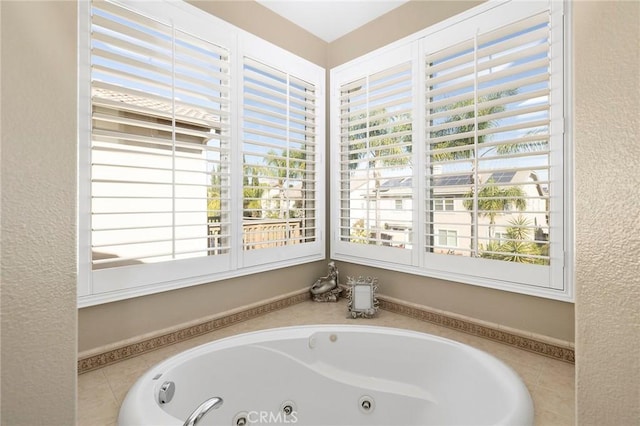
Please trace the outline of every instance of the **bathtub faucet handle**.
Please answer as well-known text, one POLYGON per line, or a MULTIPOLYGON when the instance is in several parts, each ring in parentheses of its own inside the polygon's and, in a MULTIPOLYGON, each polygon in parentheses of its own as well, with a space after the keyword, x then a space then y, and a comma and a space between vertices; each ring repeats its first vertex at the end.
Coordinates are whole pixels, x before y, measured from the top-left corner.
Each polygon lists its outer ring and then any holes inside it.
POLYGON ((183 426, 195 426, 202 418, 205 415, 211 410, 219 407, 223 403, 223 399, 219 397, 213 397, 208 399, 198 406, 185 422, 183 426))

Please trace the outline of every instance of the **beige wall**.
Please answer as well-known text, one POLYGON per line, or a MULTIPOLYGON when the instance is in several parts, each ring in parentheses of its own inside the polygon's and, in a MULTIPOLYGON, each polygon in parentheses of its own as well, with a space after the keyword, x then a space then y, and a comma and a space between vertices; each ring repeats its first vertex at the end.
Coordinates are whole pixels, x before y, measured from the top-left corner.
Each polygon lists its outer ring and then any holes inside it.
POLYGON ((312 284, 318 276, 326 275, 326 262, 313 263, 202 285, 80 309, 78 315, 78 352, 88 351, 138 336, 182 325, 210 316, 308 287, 312 284))
MULTIPOLYGON (((2 388, 1 379, 2 373, 1 368, 2 340, 2 322, 0 319, 0 426, 2 423, 2 388)), ((0 314, 1 316, 2 296, 2 280, 1 273, 2 269, 1 265, 2 253, 2 239, 0 236, 0 314)), ((0 35, 0 98, 1 100, 2 88, 2 52, 1 33, 0 35)), ((0 171, 0 225, 2 222, 2 176, 1 178, 2 173, 0 171)), ((2 128, 2 103, 0 100, 0 142, 1 142, 2 128)), ((1 30, 2 14, 2 8, 0 4, 0 28, 1 30)), ((0 144, 0 164, 2 164, 2 154, 1 143, 0 144)))
POLYGON ((75 421, 76 377, 76 233, 75 229, 76 171, 76 28, 77 24, 76 5, 72 2, 15 2, 1 1, 2 105, 2 226, 2 336, 1 371, 2 425, 73 425, 75 421))
POLYGON ((574 332, 574 321, 572 305, 568 303, 453 282, 341 262, 337 262, 342 277, 351 276, 376 276, 379 280, 379 292, 383 295, 474 318, 567 341, 573 342, 574 332))
POLYGON ((326 67, 326 51, 327 43, 306 31, 260 4, 253 1, 241 0, 186 0, 190 3, 213 15, 218 17, 242 29, 271 42, 312 62, 323 67, 326 67))
POLYGON ((576 335, 577 421, 579 425, 638 425, 640 418, 640 174, 639 168, 640 149, 640 2, 579 2, 574 3, 575 80, 575 121, 577 276, 576 335))
POLYGON ((371 22, 332 42, 329 46, 329 50, 327 54, 327 68, 332 68, 385 45, 414 33, 484 2, 484 0, 477 1, 423 0, 412 0, 407 3, 393 10, 371 22))

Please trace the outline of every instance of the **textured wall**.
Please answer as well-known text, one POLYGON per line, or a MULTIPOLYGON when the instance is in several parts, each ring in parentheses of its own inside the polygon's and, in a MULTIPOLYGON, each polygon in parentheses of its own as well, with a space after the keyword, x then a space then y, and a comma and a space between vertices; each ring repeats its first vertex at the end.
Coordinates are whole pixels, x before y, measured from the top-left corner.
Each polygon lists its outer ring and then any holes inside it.
POLYGON ((1 1, 2 83, 2 224, 2 352, 1 379, 2 425, 73 425, 75 421, 76 375, 76 279, 75 275, 76 125, 76 6, 74 2, 13 2, 1 1))
POLYGON ((577 263, 576 353, 577 359, 577 423, 581 425, 638 425, 640 421, 640 175, 638 169, 640 152, 640 2, 574 2, 575 82, 576 221, 577 263))
MULTIPOLYGON (((2 6, 0 2, 0 166, 2 163, 2 150, 1 146, 2 124, 2 104, 1 100, 2 88, 2 42, 1 44, 2 36, 1 32, 2 12, 2 6)), ((1 370, 2 339, 2 322, 0 319, 0 425, 2 425, 2 399, 1 370)), ((1 273, 2 269, 1 265, 2 253, 2 237, 0 233, 0 313, 1 315, 2 297, 2 280, 1 273)), ((0 168, 0 228, 1 230, 2 216, 2 174, 0 168)))

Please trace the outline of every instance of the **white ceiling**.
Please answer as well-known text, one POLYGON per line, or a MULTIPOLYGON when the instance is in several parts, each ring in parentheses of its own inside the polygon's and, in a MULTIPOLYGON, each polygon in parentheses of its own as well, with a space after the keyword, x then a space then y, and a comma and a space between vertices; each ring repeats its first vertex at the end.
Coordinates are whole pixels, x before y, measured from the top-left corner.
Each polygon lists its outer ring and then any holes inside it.
POLYGON ((327 42, 331 42, 401 5, 409 0, 256 0, 256 1, 292 22, 303 28, 327 42))

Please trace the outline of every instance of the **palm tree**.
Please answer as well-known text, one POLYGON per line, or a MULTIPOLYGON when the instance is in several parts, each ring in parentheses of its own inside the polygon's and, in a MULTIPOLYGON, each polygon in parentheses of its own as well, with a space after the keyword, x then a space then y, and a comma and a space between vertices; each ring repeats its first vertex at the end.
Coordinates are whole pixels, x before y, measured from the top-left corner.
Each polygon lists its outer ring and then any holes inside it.
POLYGON ((264 167, 248 164, 243 157, 243 216, 245 217, 252 218, 261 217, 261 199, 264 189, 264 185, 259 182, 259 177, 265 174, 264 167))
MULTIPOLYGON (((472 147, 475 143, 475 98, 456 102, 431 111, 432 115, 448 111, 452 111, 440 125, 445 128, 430 132, 430 138, 434 139, 451 136, 445 140, 435 143, 431 149, 433 151, 432 158, 435 162, 472 158, 474 154, 472 150, 459 150, 440 152, 438 151, 467 146, 472 147), (453 123, 451 127, 446 126, 453 123), (466 135, 459 138, 459 135, 466 135)), ((478 109, 478 118, 477 122, 478 132, 477 138, 480 145, 489 138, 482 131, 494 127, 496 123, 492 120, 482 120, 481 117, 487 117, 505 111, 505 106, 492 102, 498 99, 517 94, 517 89, 510 89, 483 96, 478 99, 477 106, 487 103, 492 106, 478 109)))
MULTIPOLYGON (((517 89, 509 89, 481 97, 477 99, 477 105, 490 105, 489 107, 479 108, 477 121, 475 113, 476 98, 456 102, 431 110, 431 114, 441 114, 450 110, 452 114, 446 116, 445 120, 440 123, 431 123, 442 128, 429 133, 430 139, 440 139, 446 137, 446 139, 435 143, 430 149, 432 162, 430 174, 434 175, 434 163, 468 159, 474 158, 476 154, 473 148, 477 139, 478 145, 486 142, 489 138, 483 131, 496 125, 495 121, 480 118, 490 116, 505 111, 505 104, 497 104, 495 100, 517 94, 517 89), (469 149, 454 149, 461 147, 469 147, 469 149), (477 122, 478 132, 474 132, 477 122)), ((474 252, 475 228, 472 217, 470 233, 472 254, 474 252)), ((465 200, 465 206, 469 211, 468 203, 473 204, 473 188, 470 199, 465 200)), ((433 217, 429 220, 432 228, 429 234, 433 236, 433 217)), ((474 182, 475 170, 470 173, 472 185, 474 182)), ((431 210, 430 215, 434 214, 431 210)))
MULTIPOLYGON (((436 124, 440 129, 430 133, 430 138, 440 140, 433 144, 431 157, 433 163, 472 159, 479 154, 474 151, 475 143, 481 144, 488 142, 491 136, 485 130, 497 125, 497 122, 482 117, 490 117, 505 111, 507 102, 495 102, 499 99, 509 97, 517 94, 517 88, 494 93, 477 99, 470 99, 453 103, 431 111, 431 113, 447 117, 444 121, 436 124), (477 120, 475 114, 475 105, 478 105, 477 120), (451 111, 450 115, 442 114, 447 111, 451 111)), ((490 219, 489 236, 492 237, 495 217, 509 205, 513 204, 518 210, 523 211, 526 207, 526 201, 522 189, 518 187, 499 187, 489 182, 475 195, 475 185, 465 197, 464 207, 472 212, 471 229, 471 248, 474 253, 475 228, 473 218, 474 202, 480 215, 490 219)), ((492 149, 500 155, 528 152, 534 152, 546 149, 547 142, 534 136, 541 130, 537 130, 529 133, 521 142, 498 145, 492 149)), ((475 167, 470 171, 471 183, 475 184, 476 174, 475 167)), ((481 186, 481 181, 476 183, 481 186)))
MULTIPOLYGON (((513 206, 520 211, 524 211, 527 206, 524 192, 519 186, 505 187, 500 187, 494 184, 493 180, 489 179, 487 183, 477 194, 477 207, 479 216, 489 218, 489 226, 488 231, 490 240, 493 236, 493 230, 496 216, 504 212, 509 206, 513 206)), ((473 190, 466 194, 463 204, 466 209, 470 211, 474 210, 473 190)))
POLYGON ((506 144, 501 144, 496 147, 496 152, 500 155, 529 152, 539 152, 548 149, 548 141, 544 138, 541 139, 536 136, 547 131, 541 128, 528 131, 524 141, 518 143, 506 144))
POLYGON ((306 172, 306 152, 300 150, 288 149, 283 149, 279 155, 275 150, 270 150, 267 154, 268 176, 277 179, 276 189, 278 189, 279 207, 278 218, 283 218, 289 214, 287 204, 285 199, 288 185, 291 179, 299 179, 303 178, 306 172))
POLYGON ((536 264, 548 265, 548 260, 543 258, 532 256, 542 256, 543 252, 540 246, 530 239, 530 229, 531 221, 520 214, 518 217, 509 221, 511 226, 507 228, 507 235, 508 241, 502 243, 490 242, 481 256, 485 258, 495 259, 519 263, 536 264))
POLYGON ((354 119, 358 124, 349 126, 349 150, 348 157, 350 161, 347 168, 354 171, 358 166, 358 161, 352 160, 365 160, 367 164, 367 172, 372 174, 371 178, 374 182, 375 210, 375 222, 376 242, 380 242, 381 237, 380 216, 379 210, 381 177, 379 169, 383 167, 405 167, 411 165, 411 152, 412 126, 410 113, 406 113, 389 116, 384 109, 371 111, 368 116, 364 113, 354 119))
POLYGON ((218 167, 217 171, 215 167, 212 171, 210 181, 210 185, 207 189, 207 215, 210 221, 218 221, 221 214, 221 178, 218 167))

